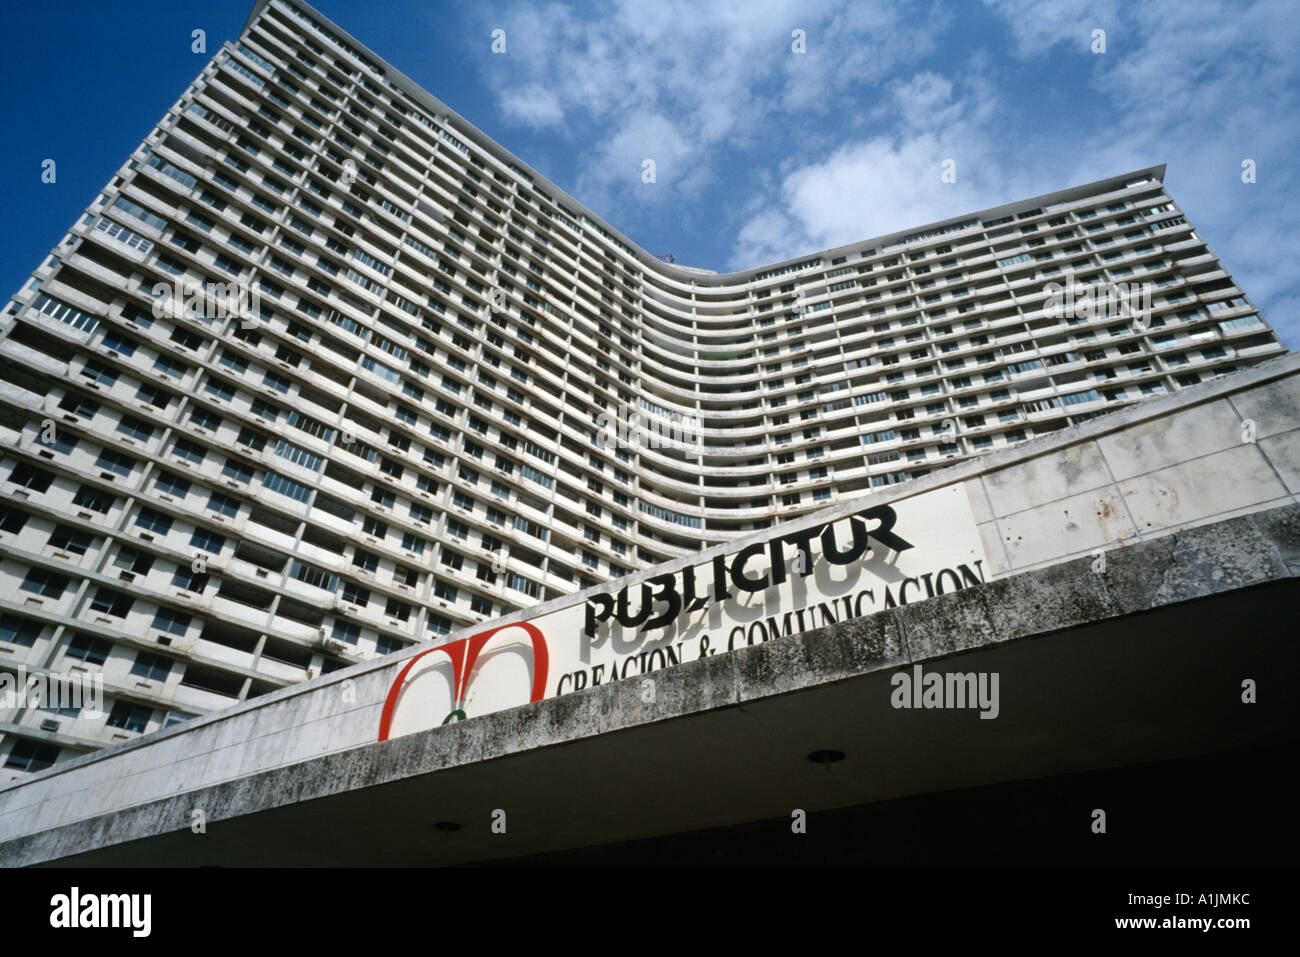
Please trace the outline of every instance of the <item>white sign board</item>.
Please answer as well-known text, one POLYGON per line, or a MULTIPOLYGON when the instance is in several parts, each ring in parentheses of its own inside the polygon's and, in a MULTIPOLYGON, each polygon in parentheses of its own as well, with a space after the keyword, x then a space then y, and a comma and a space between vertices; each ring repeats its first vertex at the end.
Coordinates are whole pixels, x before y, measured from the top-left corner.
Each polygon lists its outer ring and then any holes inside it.
POLYGON ((988 563, 963 484, 933 490, 889 505, 867 506, 850 516, 790 533, 774 527, 764 539, 701 563, 590 597, 586 601, 430 648, 409 659, 390 688, 381 719, 380 740, 611 682, 638 678, 672 666, 981 584, 988 578, 988 563))

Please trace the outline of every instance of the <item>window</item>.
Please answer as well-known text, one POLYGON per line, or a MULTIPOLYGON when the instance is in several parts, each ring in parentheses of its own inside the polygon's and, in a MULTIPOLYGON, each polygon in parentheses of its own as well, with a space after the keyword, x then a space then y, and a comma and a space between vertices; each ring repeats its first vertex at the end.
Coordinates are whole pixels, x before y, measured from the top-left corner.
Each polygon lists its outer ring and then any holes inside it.
POLYGON ((208 576, 200 572, 191 571, 190 565, 184 564, 172 574, 172 584, 185 592, 202 592, 208 585, 208 576))
POLYGON ((170 673, 173 661, 162 656, 140 650, 133 664, 130 673, 152 681, 165 681, 170 673))
POLYGON ((360 637, 360 629, 357 625, 340 621, 335 621, 332 631, 331 636, 334 640, 341 641, 348 644, 357 645, 360 637))
POLYGON ((121 421, 118 421, 117 430, 125 436, 136 439, 141 442, 148 442, 153 436, 153 426, 138 419, 133 415, 123 415, 121 421))
POLYGON ((160 608, 155 615, 152 626, 153 628, 167 632, 174 635, 184 635, 191 625, 192 615, 166 608, 160 608))
POLYGON ((89 333, 94 331, 98 324, 98 319, 85 313, 65 303, 52 299, 42 293, 32 302, 32 307, 40 313, 70 325, 77 329, 89 333))
POLYGON ((170 710, 166 712, 162 728, 165 729, 197 716, 196 714, 186 712, 178 710, 170 710))
POLYGON ((323 457, 281 439, 276 445, 275 452, 278 456, 285 458, 295 464, 312 471, 318 471, 323 464, 323 457))
POLYGON ((1101 397, 1097 390, 1088 390, 1088 391, 1061 396, 1062 403, 1066 406, 1094 401, 1099 401, 1101 397))
POLYGON ((57 746, 28 739, 16 739, 9 756, 6 760, 5 767, 33 772, 48 768, 56 761, 61 749, 57 746))
POLYGON ((259 398, 255 398, 252 403, 251 410, 255 415, 273 422, 278 421, 278 417, 280 410, 276 405, 259 398))
POLYGON ((521 592, 535 598, 540 598, 541 594, 541 590, 540 585, 523 576, 511 572, 506 573, 506 583, 508 587, 521 592))
POLYGON ((136 525, 148 531, 161 535, 169 534, 172 524, 172 518, 148 507, 142 507, 135 521, 136 525))
POLYGON ((233 518, 238 514, 240 506, 238 501, 228 496, 218 492, 212 492, 208 501, 207 508, 225 517, 233 518))
POLYGON ((1222 329, 1226 332, 1232 330, 1251 327, 1257 325, 1261 325, 1262 321, 1258 315, 1253 314, 1224 321, 1220 324, 1222 329))
POLYGON ((45 492, 55 477, 53 473, 34 467, 25 463, 20 463, 11 471, 8 481, 22 487, 38 493, 45 492))
POLYGON ((312 490, 307 486, 293 481, 277 473, 268 471, 263 479, 264 486, 269 489, 301 502, 305 502, 310 498, 312 490))
POLYGON ((225 539, 223 535, 200 528, 196 528, 191 537, 191 545, 199 550, 218 555, 224 547, 225 539))
POLYGON ((142 384, 135 395, 137 399, 147 402, 160 409, 166 409, 171 400, 171 394, 164 390, 149 384, 142 384))
POLYGON ((153 483, 153 488, 166 495, 174 495, 178 498, 185 498, 190 492, 190 480, 184 479, 176 473, 162 469, 157 478, 153 483))
POLYGON ((228 349, 224 349, 221 354, 219 361, 222 365, 226 366, 238 374, 242 374, 246 373, 248 366, 248 361, 238 354, 228 349))
POLYGON ((106 514, 111 510, 116 500, 114 496, 88 485, 82 484, 73 498, 73 505, 106 514))
POLYGON ((97 467, 124 476, 130 476, 137 461, 123 454, 104 449, 96 462, 97 467))
POLYGON ((7 643, 31 647, 40 636, 43 627, 40 622, 10 613, 2 613, 0 617, 0 643, 7 643))
POLYGON ((112 616, 125 619, 133 604, 134 598, 124 593, 102 586, 97 589, 90 606, 95 611, 112 616))
POLYGON ((253 476, 253 469, 240 463, 233 459, 227 458, 222 474, 226 478, 246 484, 250 482, 253 476))
POLYGON ((338 575, 325 569, 295 559, 291 566, 291 577, 297 580, 329 592, 336 591, 338 580, 338 575))
POLYGON ((49 545, 57 549, 74 553, 83 556, 95 541, 97 536, 89 532, 79 530, 60 524, 55 528, 48 541, 49 545))
POLYGON ((107 725, 135 732, 144 732, 153 714, 153 709, 148 706, 133 704, 125 700, 117 700, 114 705, 107 720, 107 725))
POLYGON ((283 393, 287 393, 290 386, 290 382, 281 376, 268 370, 264 373, 263 384, 276 390, 283 393))
POLYGON ((109 640, 89 635, 78 631, 74 636, 65 653, 68 657, 77 659, 92 665, 100 665, 104 663, 114 644, 109 640))
POLYGON ((60 597, 70 582, 70 577, 45 569, 33 567, 29 569, 20 589, 32 592, 43 597, 56 598, 60 597))
POLYGON ((73 392, 67 392, 59 404, 60 409, 75 415, 86 418, 92 418, 98 411, 100 407, 97 402, 79 396, 73 392))
POLYGON ((345 582, 342 589, 341 596, 343 601, 347 603, 363 607, 368 605, 370 597, 370 593, 369 589, 351 582, 345 582))

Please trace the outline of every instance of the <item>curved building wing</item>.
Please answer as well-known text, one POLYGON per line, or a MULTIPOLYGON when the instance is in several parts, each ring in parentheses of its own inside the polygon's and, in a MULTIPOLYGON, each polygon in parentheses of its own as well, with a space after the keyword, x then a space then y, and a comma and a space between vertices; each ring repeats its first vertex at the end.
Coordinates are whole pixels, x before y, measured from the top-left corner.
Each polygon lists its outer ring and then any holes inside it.
POLYGON ((0 742, 5 777, 120 740, 733 538, 756 529, 1284 352, 1284 348, 1163 186, 1161 166, 730 275, 666 263, 636 246, 305 4, 262 0, 239 38, 214 56, 15 296, 0 319, 3 515, 0 525, 0 665, 48 674, 102 674, 103 709, 9 707, 0 742))

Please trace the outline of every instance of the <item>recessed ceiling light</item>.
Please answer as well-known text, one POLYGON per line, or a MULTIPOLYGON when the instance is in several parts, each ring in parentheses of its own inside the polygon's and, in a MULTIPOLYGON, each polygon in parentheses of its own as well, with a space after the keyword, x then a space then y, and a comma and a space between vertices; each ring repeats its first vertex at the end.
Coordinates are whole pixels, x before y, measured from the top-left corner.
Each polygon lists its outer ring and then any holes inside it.
POLYGON ((833 749, 823 749, 809 753, 807 757, 809 761, 818 764, 827 765, 841 761, 845 758, 844 752, 833 749))

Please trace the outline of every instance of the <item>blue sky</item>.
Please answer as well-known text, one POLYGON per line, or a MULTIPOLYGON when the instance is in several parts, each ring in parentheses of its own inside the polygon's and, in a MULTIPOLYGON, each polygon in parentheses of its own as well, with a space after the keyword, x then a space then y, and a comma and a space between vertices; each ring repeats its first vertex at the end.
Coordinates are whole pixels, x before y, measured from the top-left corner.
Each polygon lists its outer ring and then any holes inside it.
MULTIPOLYGON (((1008 0, 952 3, 754 0, 583 4, 559 2, 320 2, 318 9, 643 247, 685 263, 725 271, 796 256, 1154 164, 1168 163, 1166 183, 1213 249, 1292 349, 1300 342, 1300 282, 1296 268, 1300 229, 1300 5, 1291 0, 1257 2, 1008 0), (1241 182, 1244 159, 1255 160, 1257 183, 1241 182), (954 160, 957 182, 940 182, 945 159, 954 160), (492 31, 505 30, 505 53, 492 53, 492 31), (655 160, 655 183, 642 182, 643 160, 655 160), (792 51, 794 30, 804 31, 806 53, 792 51), (1105 53, 1090 49, 1097 29, 1105 30, 1105 53)), ((4 295, 12 294, 221 43, 238 35, 252 2, 98 3, 53 1, 0 11, 0 26, 12 40, 0 65, 2 128, 11 132, 0 166, 9 188, 0 200, 4 295), (207 30, 208 54, 190 52, 190 31, 207 30), (57 161, 57 183, 40 183, 40 163, 57 161)))

